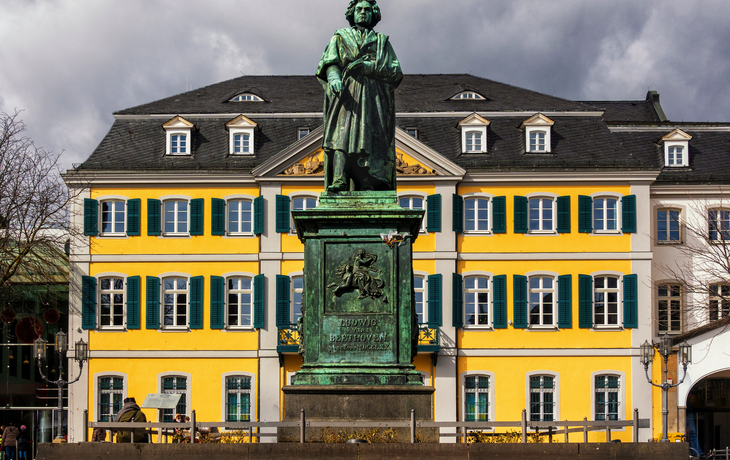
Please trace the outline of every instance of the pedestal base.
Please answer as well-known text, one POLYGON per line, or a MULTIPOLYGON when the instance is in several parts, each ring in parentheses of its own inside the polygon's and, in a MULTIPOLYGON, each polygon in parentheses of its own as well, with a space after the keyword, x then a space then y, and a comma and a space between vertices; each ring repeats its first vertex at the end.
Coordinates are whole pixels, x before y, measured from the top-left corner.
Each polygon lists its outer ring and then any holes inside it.
MULTIPOLYGON (((433 410, 432 406, 434 387, 417 386, 319 385, 283 386, 284 400, 284 421, 296 421, 300 419, 302 408, 308 421, 410 421, 411 409, 415 410, 416 420, 433 420, 433 410)), ((278 434, 278 442, 299 442, 299 432, 298 428, 284 429, 280 428, 278 434)), ((436 429, 417 429, 417 435, 422 442, 438 442, 438 433, 436 429)), ((321 442, 323 430, 319 428, 306 428, 305 436, 307 442, 321 442)), ((410 436, 408 428, 394 428, 400 442, 409 442, 410 436)), ((330 432, 335 433, 343 428, 331 428, 330 432)), ((351 433, 357 429, 349 428, 347 432, 351 433)), ((386 428, 379 427, 381 433, 386 428)))

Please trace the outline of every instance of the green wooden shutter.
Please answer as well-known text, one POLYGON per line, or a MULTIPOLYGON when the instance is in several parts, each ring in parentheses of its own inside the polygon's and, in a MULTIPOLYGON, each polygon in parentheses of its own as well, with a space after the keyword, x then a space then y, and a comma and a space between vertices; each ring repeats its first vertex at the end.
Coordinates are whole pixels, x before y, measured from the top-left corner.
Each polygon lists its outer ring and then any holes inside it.
POLYGON ((463 209, 464 205, 462 197, 456 194, 453 195, 452 214, 452 230, 457 233, 463 233, 463 209))
POLYGON ((265 328, 265 275, 260 274, 254 277, 254 328, 265 328))
POLYGON ((203 329, 203 304, 204 276, 198 276, 196 277, 192 277, 190 281, 190 311, 189 322, 190 329, 203 329))
POLYGON ((222 199, 212 198, 211 203, 211 234, 215 236, 224 236, 226 233, 225 223, 226 221, 225 217, 226 211, 226 201, 222 199))
POLYGON ((562 275, 558 277, 558 328, 572 328, 572 275, 562 275))
POLYGON ((290 200, 288 196, 282 195, 276 195, 276 231, 279 233, 288 233, 290 230, 290 200))
POLYGON ((513 297, 514 319, 514 328, 519 329, 523 329, 528 327, 527 309, 528 311, 527 303, 528 299, 527 292, 527 277, 522 275, 513 275, 513 297))
POLYGON ((452 276, 452 327, 459 328, 463 327, 463 278, 461 274, 454 273, 452 276))
POLYGON ((506 197, 502 196, 498 197, 494 197, 492 200, 493 205, 492 220, 492 232, 495 234, 502 234, 506 233, 506 197))
POLYGON ((141 232, 141 199, 131 199, 126 202, 127 212, 127 236, 140 236, 141 232))
POLYGON ((149 236, 157 236, 161 235, 161 201, 157 199, 147 199, 147 216, 148 232, 147 232, 149 236))
POLYGON ((441 232, 441 220, 442 208, 441 195, 438 194, 428 196, 427 201, 427 219, 426 226, 428 232, 441 232))
POLYGON ((264 200, 263 196, 259 196, 253 200, 254 214, 254 222, 253 226, 255 235, 261 235, 264 230, 264 200))
POLYGON ((441 274, 428 275, 428 325, 432 328, 442 326, 442 290, 443 278, 441 274))
POLYGON ((521 196, 514 196, 514 232, 524 234, 528 232, 528 217, 527 213, 528 205, 528 198, 521 196))
POLYGON ((290 323, 290 277, 283 275, 276 275, 276 315, 277 327, 288 327, 290 323))
POLYGON ((157 277, 146 276, 146 329, 159 329, 160 322, 159 311, 160 297, 159 293, 160 287, 160 279, 157 277))
POLYGON ((493 309, 494 319, 493 321, 495 329, 507 329, 507 279, 506 275, 499 275, 493 277, 493 309))
POLYGON ((579 198, 579 233, 591 233, 593 230, 592 222, 593 206, 593 201, 591 197, 580 195, 579 198))
POLYGON ((91 236, 96 236, 98 233, 98 204, 97 200, 91 199, 84 199, 84 235, 91 236))
POLYGON ((192 199, 190 205, 191 212, 190 215, 190 236, 200 236, 204 235, 204 199, 192 199))
POLYGON ((579 275, 579 328, 591 328, 593 325, 593 278, 588 275, 579 275))
POLYGON ((225 297, 225 278, 218 276, 211 276, 210 308, 210 329, 219 330, 225 328, 225 305, 224 301, 225 297))
POLYGON ((84 276, 82 278, 82 328, 86 330, 93 330, 96 326, 96 277, 84 276))
POLYGON ((625 328, 638 328, 638 278, 636 274, 632 274, 623 276, 623 320, 625 328))
POLYGON ((571 196, 563 196, 557 198, 557 233, 571 233, 571 196))
POLYGON ((628 195, 623 197, 622 202, 622 229, 623 233, 637 233, 636 208, 636 199, 635 195, 628 195))
POLYGON ((140 329, 140 285, 141 281, 140 276, 132 276, 127 278, 126 300, 127 312, 126 310, 127 322, 126 320, 127 329, 133 330, 140 329))

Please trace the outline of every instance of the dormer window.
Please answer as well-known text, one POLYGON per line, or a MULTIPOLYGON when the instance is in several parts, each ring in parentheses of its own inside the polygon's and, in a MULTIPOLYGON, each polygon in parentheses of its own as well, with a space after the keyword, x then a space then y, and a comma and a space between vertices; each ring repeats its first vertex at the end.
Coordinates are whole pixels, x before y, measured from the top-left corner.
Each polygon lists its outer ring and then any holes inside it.
POLYGON ((522 122, 521 129, 525 129, 525 144, 527 153, 551 153, 551 129, 555 122, 539 113, 522 122))
POLYGON ((473 91, 464 91, 462 92, 457 94, 450 99, 455 100, 486 100, 486 98, 478 93, 477 93, 473 91))
POLYGON ((419 133, 417 128, 406 128, 406 133, 410 136, 416 139, 418 139, 418 133, 419 133))
POLYGON ((232 102, 263 102, 262 98, 254 94, 250 93, 244 93, 236 96, 229 101, 232 102))
POLYGON ((310 134, 310 128, 298 128, 297 137, 299 141, 310 134))
POLYGON ((688 144, 693 137, 678 129, 677 128, 662 138, 664 144, 665 156, 665 167, 685 167, 689 165, 688 158, 689 149, 688 144))
POLYGON ((254 134, 257 124, 246 117, 242 115, 227 123, 226 127, 229 131, 229 155, 254 155, 255 151, 254 146, 254 134))
POLYGON ((487 128, 490 122, 479 115, 474 113, 460 122, 459 125, 462 132, 462 153, 487 153, 487 128))
POLYGON ((166 155, 191 155, 191 133, 194 126, 192 123, 177 115, 176 117, 164 124, 163 127, 166 132, 166 155))

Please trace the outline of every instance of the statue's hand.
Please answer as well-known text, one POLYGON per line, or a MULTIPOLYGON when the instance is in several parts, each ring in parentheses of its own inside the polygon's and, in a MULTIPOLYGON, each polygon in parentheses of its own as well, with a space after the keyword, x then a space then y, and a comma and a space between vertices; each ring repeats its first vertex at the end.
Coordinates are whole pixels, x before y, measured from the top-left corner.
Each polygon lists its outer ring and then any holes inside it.
POLYGON ((339 78, 333 78, 328 81, 330 90, 334 92, 335 94, 339 94, 342 90, 342 80, 339 78))

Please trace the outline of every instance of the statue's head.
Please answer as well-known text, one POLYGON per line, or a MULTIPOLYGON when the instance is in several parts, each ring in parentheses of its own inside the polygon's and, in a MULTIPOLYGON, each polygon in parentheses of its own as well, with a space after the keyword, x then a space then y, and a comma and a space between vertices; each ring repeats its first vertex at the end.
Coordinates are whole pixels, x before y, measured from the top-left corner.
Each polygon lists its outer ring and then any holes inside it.
POLYGON ((369 4, 372 9, 372 14, 370 24, 364 26, 369 28, 373 28, 379 23, 382 18, 381 12, 376 0, 351 0, 349 5, 346 11, 346 17, 351 27, 354 27, 357 23, 355 16, 356 8, 358 4, 365 3, 369 4))

